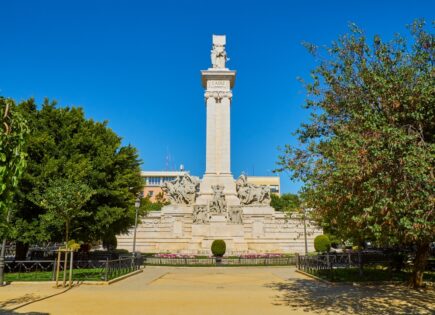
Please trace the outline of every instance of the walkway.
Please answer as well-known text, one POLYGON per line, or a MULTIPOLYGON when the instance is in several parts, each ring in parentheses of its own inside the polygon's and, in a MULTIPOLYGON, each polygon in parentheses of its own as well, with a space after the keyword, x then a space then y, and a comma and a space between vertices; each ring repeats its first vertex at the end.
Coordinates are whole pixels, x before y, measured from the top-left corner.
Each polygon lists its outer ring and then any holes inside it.
MULTIPOLYGON (((272 314, 381 314, 433 314, 435 310, 435 291, 418 292, 400 286, 360 286, 344 285, 332 286, 310 279, 295 272, 294 268, 270 267, 182 268, 170 267, 147 267, 143 273, 109 286, 101 286, 81 285, 63 294, 19 308, 15 313, 40 314, 147 314, 158 315, 185 314, 194 315, 199 314, 218 315, 235 314, 239 315, 272 314)), ((0 288, 0 304, 2 300, 4 288, 0 288)))

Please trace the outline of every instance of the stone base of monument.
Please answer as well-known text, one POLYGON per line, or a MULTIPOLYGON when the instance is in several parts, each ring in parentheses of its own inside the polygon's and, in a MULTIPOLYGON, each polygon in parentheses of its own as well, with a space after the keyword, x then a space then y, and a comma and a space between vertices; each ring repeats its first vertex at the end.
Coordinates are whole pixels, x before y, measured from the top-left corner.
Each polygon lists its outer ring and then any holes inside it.
MULTIPOLYGON (((304 253, 305 248, 303 220, 298 216, 288 217, 282 213, 275 211, 272 207, 259 205, 249 206, 241 206, 242 211, 241 222, 234 224, 228 221, 227 215, 210 215, 208 222, 194 223, 194 206, 169 205, 164 207, 161 211, 150 212, 146 217, 142 218, 137 230, 136 249, 143 253, 173 253, 203 255, 211 255, 211 243, 217 239, 223 239, 227 245, 226 255, 237 255, 251 253, 304 253)), ((308 250, 313 251, 313 240, 316 235, 323 234, 321 230, 311 222, 307 222, 307 236, 308 250)), ((118 248, 132 250, 132 243, 133 229, 127 234, 118 236, 118 248)))

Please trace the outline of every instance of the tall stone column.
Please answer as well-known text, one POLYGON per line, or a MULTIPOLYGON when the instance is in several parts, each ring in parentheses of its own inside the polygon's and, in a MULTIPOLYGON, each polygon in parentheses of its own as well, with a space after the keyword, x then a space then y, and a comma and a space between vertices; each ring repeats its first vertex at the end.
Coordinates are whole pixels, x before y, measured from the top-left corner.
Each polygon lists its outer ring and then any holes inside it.
POLYGON ((205 95, 206 103, 207 120, 206 141, 206 174, 221 175, 231 175, 230 162, 230 109, 232 92, 228 91, 206 91, 205 95))
POLYGON ((230 112, 232 97, 232 89, 234 85, 236 72, 226 68, 225 36, 213 36, 213 48, 211 57, 212 61, 212 67, 207 70, 201 71, 202 77, 202 84, 205 90, 206 116, 206 170, 200 188, 200 195, 198 199, 198 204, 205 203, 210 199, 213 192, 211 188, 212 185, 220 185, 224 186, 224 193, 228 204, 238 204, 240 203, 236 195, 235 181, 231 173, 231 151, 230 128, 230 112))

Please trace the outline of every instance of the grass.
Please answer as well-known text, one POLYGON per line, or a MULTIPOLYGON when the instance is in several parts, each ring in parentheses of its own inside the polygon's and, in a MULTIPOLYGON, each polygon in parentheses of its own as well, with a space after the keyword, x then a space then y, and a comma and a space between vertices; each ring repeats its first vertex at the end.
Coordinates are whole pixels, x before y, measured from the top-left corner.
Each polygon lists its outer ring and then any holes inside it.
MULTIPOLYGON (((411 272, 409 271, 403 271, 397 272, 389 270, 385 268, 380 268, 374 267, 372 268, 365 268, 362 277, 359 273, 359 269, 357 268, 335 269, 331 272, 327 270, 323 270, 312 272, 307 272, 316 276, 329 281, 334 282, 373 282, 396 281, 404 282, 408 280, 410 276, 411 272)), ((431 282, 435 282, 435 272, 431 271, 427 271, 424 275, 424 281, 431 282)))
MULTIPOLYGON (((17 281, 53 281, 53 271, 36 271, 34 272, 12 273, 6 273, 5 278, 6 282, 17 281)), ((101 268, 91 268, 87 269, 73 269, 73 281, 83 281, 85 280, 90 281, 104 281, 104 270, 101 268)), ((58 279, 63 280, 63 272, 61 272, 58 279)), ((67 271, 67 280, 70 274, 67 271)), ((116 276, 121 276, 121 274, 117 274, 116 276)))

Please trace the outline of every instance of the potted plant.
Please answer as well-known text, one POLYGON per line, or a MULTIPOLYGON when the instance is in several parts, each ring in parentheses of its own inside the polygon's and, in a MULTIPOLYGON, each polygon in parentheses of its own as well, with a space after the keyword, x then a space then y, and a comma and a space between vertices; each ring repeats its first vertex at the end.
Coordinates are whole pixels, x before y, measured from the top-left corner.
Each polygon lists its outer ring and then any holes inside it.
POLYGON ((222 256, 225 254, 226 248, 226 244, 224 240, 214 240, 212 243, 211 248, 212 254, 213 254, 215 258, 216 264, 221 264, 222 260, 222 256))

